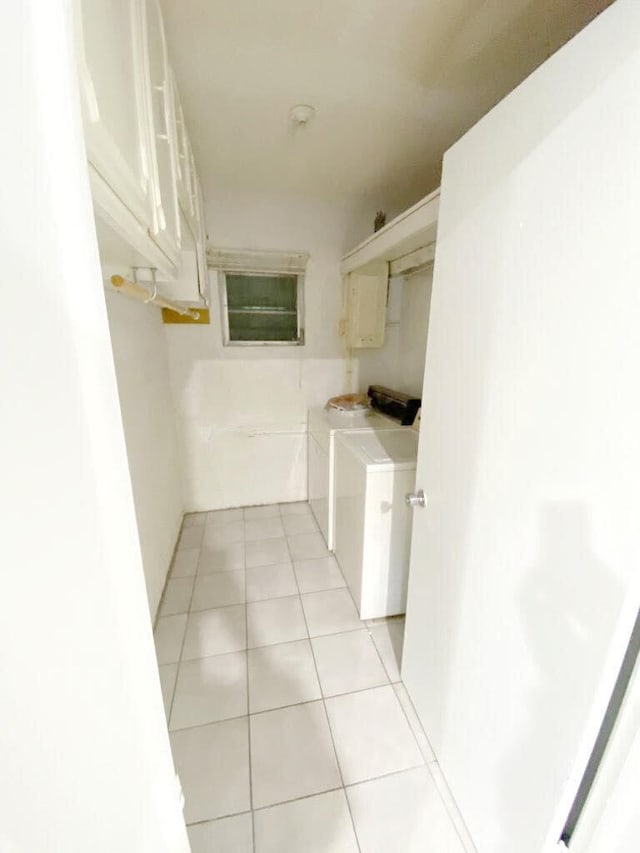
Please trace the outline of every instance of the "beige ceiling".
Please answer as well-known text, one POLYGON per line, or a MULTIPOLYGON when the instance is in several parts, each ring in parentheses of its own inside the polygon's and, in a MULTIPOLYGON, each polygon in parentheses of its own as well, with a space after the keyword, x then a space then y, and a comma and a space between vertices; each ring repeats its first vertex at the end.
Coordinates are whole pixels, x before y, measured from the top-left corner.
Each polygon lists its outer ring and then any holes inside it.
POLYGON ((217 190, 300 195, 310 199, 401 211, 439 184, 442 154, 473 123, 606 6, 612 0, 163 0, 168 42, 206 195, 217 190), (318 112, 310 125, 296 130, 288 119, 289 108, 298 103, 312 103, 318 112))

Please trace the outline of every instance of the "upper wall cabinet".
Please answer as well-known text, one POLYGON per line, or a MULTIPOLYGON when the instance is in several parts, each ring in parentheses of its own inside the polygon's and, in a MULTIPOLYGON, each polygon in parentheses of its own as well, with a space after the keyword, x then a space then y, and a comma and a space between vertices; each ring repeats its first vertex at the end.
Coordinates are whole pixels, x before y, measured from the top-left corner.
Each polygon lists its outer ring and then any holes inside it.
POLYGON ((343 318, 340 331, 346 336, 347 346, 352 349, 381 347, 384 343, 388 279, 389 275, 405 275, 434 261, 440 192, 438 188, 344 256, 340 267, 344 281, 343 318))
POLYGON ((79 68, 86 144, 89 162, 114 193, 138 220, 145 223, 152 217, 153 203, 150 178, 150 162, 146 122, 144 58, 142 48, 142 11, 139 3, 131 0, 83 0, 78 4, 77 25, 79 68))
POLYGON ((177 169, 177 184, 179 204, 188 220, 194 216, 192 188, 191 148, 183 112, 178 93, 175 78, 172 73, 173 108, 175 117, 176 137, 177 169))
POLYGON ((352 272, 347 275, 347 343, 350 348, 376 348, 384 345, 384 338, 388 284, 388 264, 378 263, 361 270, 352 272))
POLYGON ((194 237, 196 242, 196 263, 198 274, 198 279, 201 293, 204 297, 208 290, 208 278, 209 274, 206 248, 207 244, 207 238, 204 211, 204 203, 201 184, 195 171, 195 163, 193 163, 193 178, 195 190, 195 195, 194 199, 195 209, 194 219, 192 224, 194 237))
POLYGON ((153 234, 162 249, 174 263, 178 264, 180 247, 180 222, 178 206, 178 158, 175 113, 175 87, 169 67, 162 16, 157 0, 144 0, 144 48, 146 67, 145 79, 148 87, 146 102, 150 136, 153 142, 150 147, 152 162, 152 192, 154 203, 153 234))
POLYGON ((206 294, 206 239, 201 191, 182 110, 169 60, 159 0, 76 0, 78 59, 86 143, 95 213, 134 251, 136 265, 157 268, 157 278, 166 296, 197 302, 206 294))

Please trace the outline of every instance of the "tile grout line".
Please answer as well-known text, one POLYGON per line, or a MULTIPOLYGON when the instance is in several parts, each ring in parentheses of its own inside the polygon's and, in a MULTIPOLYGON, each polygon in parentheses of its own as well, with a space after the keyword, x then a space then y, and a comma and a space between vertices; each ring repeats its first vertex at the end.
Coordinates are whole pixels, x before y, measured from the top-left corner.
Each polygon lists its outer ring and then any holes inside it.
MULTIPOLYGON (((401 702, 395 689, 394 685, 399 683, 407 690, 401 678, 397 681, 393 682, 383 659, 377 644, 369 626, 365 626, 370 637, 381 664, 387 676, 390 685, 393 690, 394 694, 399 705, 420 753, 423 758, 423 762, 426 766, 429 763, 424 756, 419 742, 407 713, 402 702, 401 702)), ((398 671, 401 676, 400 667, 398 667, 398 671)), ((413 707, 413 704, 407 692, 410 701, 413 707)), ((404 643, 404 632, 403 634, 403 645, 404 643)), ((427 738, 430 748, 431 746, 427 738)), ((384 622, 379 624, 385 624, 384 622)))
MULTIPOLYGON (((320 685, 321 696, 316 699, 308 699, 298 702, 293 702, 286 704, 249 712, 248 716, 255 716, 288 709, 315 702, 348 696, 388 687, 393 688, 394 684, 387 682, 387 683, 329 695, 324 694, 320 685)), ((171 733, 190 730, 223 722, 241 719, 247 714, 240 714, 234 716, 200 722, 178 728, 172 729, 171 733)), ((309 642, 314 638, 301 638, 303 639, 290 641, 280 644, 274 644, 270 646, 264 646, 246 650, 248 660, 248 652, 277 646, 303 642, 309 642)), ((232 652, 226 652, 221 655, 212 655, 205 658, 198 658, 184 661, 189 663, 210 658, 241 654, 242 650, 232 652)), ((424 763, 436 763, 436 759, 432 759, 430 762, 424 761, 424 763)), ((313 646, 310 642, 312 655, 313 653, 313 646)))
MULTIPOLYGON (((342 770, 338 756, 333 733, 326 705, 326 700, 319 673, 314 649, 300 590, 297 577, 294 570, 294 575, 299 594, 301 607, 307 631, 317 681, 321 696, 321 700, 327 724, 339 777, 341 784, 341 789, 346 803, 350 818, 354 836, 359 853, 362 853, 348 796, 347 795, 342 770)), ((288 540, 287 538, 287 547, 291 556, 288 540)))
MULTIPOLYGON (((298 640, 286 640, 281 642, 269 643, 259 646, 253 646, 249 647, 250 650, 268 648, 289 643, 298 642, 305 639, 320 639, 345 634, 356 633, 360 631, 367 630, 366 627, 352 628, 341 631, 335 631, 330 633, 298 638, 298 640)), ((271 601, 283 600, 283 598, 300 598, 299 594, 269 599, 264 599, 256 602, 238 603, 215 608, 209 608, 205 610, 198 610, 174 614, 164 618, 173 618, 179 616, 186 616, 197 615, 215 610, 224 610, 233 608, 244 607, 248 604, 259 604, 271 601)), ((217 657, 240 652, 247 650, 240 648, 211 654, 204 654, 197 657, 189 658, 185 658, 184 662, 190 662, 207 658, 217 657)), ((158 664, 163 666, 183 662, 182 656, 178 661, 169 661, 164 664, 158 664)), ((385 669, 385 673, 390 684, 399 683, 399 681, 391 681, 385 669)), ((361 692, 359 690, 346 692, 361 692)), ((330 589, 324 591, 329 592, 334 590, 330 589)))
MULTIPOLYGON (((248 604, 258 604, 269 601, 283 600, 284 599, 313 595, 345 589, 347 587, 330 587, 330 588, 307 593, 292 593, 285 595, 281 595, 271 596, 246 602, 248 604)), ((190 613, 200 613, 212 610, 224 609, 230 607, 239 606, 245 602, 239 601, 234 603, 225 604, 188 611, 190 613)), ((363 627, 332 633, 347 633, 356 630, 368 630, 367 626, 363 624, 363 627)), ((183 615, 185 611, 168 615, 183 615)), ((257 567, 260 568, 271 568, 269 567, 257 567)), ((239 572, 242 570, 234 570, 239 572)))
MULTIPOLYGON (((399 681, 394 682, 392 680, 379 648, 372 633, 369 625, 365 625, 367 631, 370 637, 381 664, 387 676, 389 683, 389 685, 393 691, 396 700, 400 708, 405 719, 422 760, 422 766, 424 766, 431 775, 429 768, 430 762, 425 757, 413 727, 404 706, 399 697, 394 685, 399 683, 403 687, 413 708, 413 704, 404 684, 401 677, 400 664, 398 667, 398 672, 400 676, 399 681)), ((351 589, 347 586, 347 588, 357 612, 358 609, 352 594, 351 589)), ((424 733, 432 753, 435 755, 427 736, 426 733, 424 733)), ((388 624, 388 619, 384 617, 380 624, 388 624)), ((403 649, 404 647, 404 633, 405 627, 403 627, 403 649)), ((438 791, 441 800, 444 805, 444 799, 438 791)), ((445 804, 445 809, 449 815, 449 812, 445 804)), ((458 834, 457 829, 454 823, 454 828, 458 834)), ((419 718, 417 722, 421 725, 419 718)))
MULTIPOLYGON (((423 759, 423 762, 426 766, 430 763, 426 758, 419 742, 408 714, 393 684, 392 685, 392 689, 408 725, 415 742, 418 747, 418 750, 423 759)), ((403 682, 401 681, 394 683, 399 684, 404 688, 408 699, 412 706, 413 707, 410 697, 403 682)), ((431 750, 432 754, 433 752, 431 745, 423 729, 424 735, 431 750)), ((416 716, 420 725, 421 724, 416 712, 416 716)))
MULTIPOLYGON (((397 682, 393 682, 391 676, 383 659, 374 637, 371 632, 370 626, 366 624, 367 620, 359 620, 363 622, 364 628, 368 633, 370 637, 379 659, 384 671, 387 676, 389 684, 392 685, 397 682)), ((357 613, 360 614, 352 592, 349 586, 345 582, 345 587, 348 591, 357 613)), ((383 617, 383 621, 379 624, 386 624, 386 617, 383 617)), ((400 670, 398 666, 398 671, 400 674, 400 670)), ((403 636, 403 643, 404 641, 404 634, 403 636)))
MULTIPOLYGON (((167 722, 167 729, 170 736, 171 732, 170 725, 174 705, 181 665, 182 665, 182 658, 188 629, 190 610, 195 590, 196 574, 193 577, 193 584, 189 601, 189 607, 186 613, 186 618, 184 630, 177 663, 176 677, 173 688, 168 717, 167 722)), ((199 547, 198 562, 200 555, 200 549, 199 547)))
MULTIPOLYGON (((398 683, 391 680, 391 676, 383 659, 380 651, 373 635, 371 632, 371 626, 366 625, 366 628, 370 636, 375 649, 377 654, 391 684, 398 683)), ((400 677, 399 681, 402 682, 400 670, 400 666, 398 666, 398 672, 400 677)), ((404 642, 404 633, 403 635, 403 644, 404 642)))
POLYGON ((175 560, 179 550, 179 543, 184 527, 184 523, 185 515, 183 514, 182 520, 174 546, 169 566, 162 591, 156 610, 155 617, 152 621, 152 633, 155 633, 158 622, 161 617, 161 612, 167 589, 169 583, 172 579, 172 571, 175 560))
POLYGON ((427 765, 427 769, 437 791, 438 795, 453 828, 461 843, 464 853, 478 853, 461 811, 460 810, 437 760, 436 760, 427 765), (431 769, 432 765, 436 765, 439 772, 441 783, 446 790, 447 797, 443 796, 438 782, 431 769))
MULTIPOLYGON (((240 571, 240 569, 227 569, 208 571, 201 571, 196 567, 196 572, 192 575, 175 576, 169 579, 179 579, 182 577, 194 577, 202 575, 223 574, 235 571, 240 571)), ((333 552, 327 552, 327 554, 317 557, 307 557, 295 560, 288 559, 293 567, 296 563, 326 559, 331 558, 335 559, 333 552)), ((245 570, 268 568, 273 566, 282 564, 282 560, 277 562, 245 567, 245 570)), ((227 545, 233 545, 246 544, 245 540, 238 542, 224 543, 227 545)), ((251 542, 256 541, 275 541, 270 539, 262 540, 247 540, 251 542)), ((278 537, 276 538, 286 540, 290 537, 278 537)), ((200 551, 202 549, 182 549, 186 551, 191 550, 196 550, 200 551)), ((225 548, 225 545, 220 546, 225 548)))
MULTIPOLYGON (((310 799, 322 795, 339 791, 347 791, 347 789, 352 788, 397 776, 416 770, 420 770, 424 765, 419 764, 409 767, 391 771, 375 776, 370 777, 315 793, 308 794, 260 806, 250 811, 246 810, 227 814, 212 818, 207 818, 189 823, 188 826, 193 826, 201 824, 212 823, 245 814, 251 814, 251 811, 264 811, 281 806, 310 799)), ((444 805, 444 800, 438 791, 440 799, 444 805)))
POLYGON ((251 826, 252 849, 255 853, 255 847, 256 843, 255 838, 254 803, 252 773, 252 754, 251 731, 250 708, 249 679, 249 651, 248 630, 249 626, 248 613, 248 605, 246 591, 246 539, 243 543, 244 586, 245 635, 245 661, 246 693, 246 710, 248 750, 248 770, 249 792, 249 799, 251 826))

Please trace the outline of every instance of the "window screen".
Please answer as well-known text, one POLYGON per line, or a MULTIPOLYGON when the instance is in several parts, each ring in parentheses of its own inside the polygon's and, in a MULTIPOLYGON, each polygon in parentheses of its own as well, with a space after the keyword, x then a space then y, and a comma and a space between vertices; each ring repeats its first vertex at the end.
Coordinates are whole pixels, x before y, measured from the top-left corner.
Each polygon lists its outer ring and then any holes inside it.
POLYGON ((226 292, 226 304, 228 331, 228 343, 302 343, 302 336, 300 320, 299 287, 299 276, 290 274, 260 274, 227 272, 224 276, 226 292))

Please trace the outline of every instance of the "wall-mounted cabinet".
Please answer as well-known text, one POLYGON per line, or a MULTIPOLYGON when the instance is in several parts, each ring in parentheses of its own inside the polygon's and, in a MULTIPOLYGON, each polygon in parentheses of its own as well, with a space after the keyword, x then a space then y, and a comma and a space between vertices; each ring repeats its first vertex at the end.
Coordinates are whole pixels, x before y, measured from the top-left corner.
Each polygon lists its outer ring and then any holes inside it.
POLYGON ((177 178, 177 187, 179 204, 187 219, 191 220, 195 214, 193 203, 193 176, 191 147, 181 104, 174 75, 172 73, 172 96, 176 130, 177 178))
POLYGON ((128 0, 83 0, 78 9, 77 28, 78 61, 86 145, 89 163, 136 218, 142 222, 151 220, 153 204, 150 176, 149 149, 145 109, 145 90, 142 47, 142 9, 139 3, 128 0))
POLYGON ((342 328, 349 349, 381 348, 384 344, 389 275, 405 275, 434 262, 440 192, 438 189, 407 210, 344 256, 340 266, 344 284, 344 300, 342 328))
POLYGON ((178 205, 177 138, 174 105, 174 89, 169 68, 163 22, 158 0, 143 0, 144 16, 144 32, 143 47, 145 64, 144 75, 147 92, 145 100, 152 165, 154 209, 152 232, 155 240, 176 267, 179 263, 180 240, 180 222, 178 205))
POLYGON ((388 264, 380 263, 367 268, 349 273, 346 277, 346 321, 347 343, 350 349, 381 347, 384 343, 384 338, 388 284, 388 264))
POLYGON ((187 301, 200 301, 206 292, 206 238, 201 190, 176 84, 169 61, 159 0, 76 0, 78 59, 86 144, 95 213, 134 250, 141 263, 157 269, 157 278, 167 296, 187 301))

